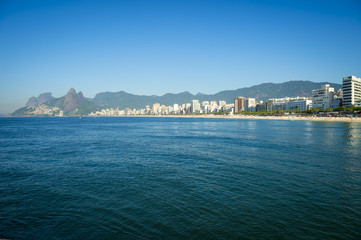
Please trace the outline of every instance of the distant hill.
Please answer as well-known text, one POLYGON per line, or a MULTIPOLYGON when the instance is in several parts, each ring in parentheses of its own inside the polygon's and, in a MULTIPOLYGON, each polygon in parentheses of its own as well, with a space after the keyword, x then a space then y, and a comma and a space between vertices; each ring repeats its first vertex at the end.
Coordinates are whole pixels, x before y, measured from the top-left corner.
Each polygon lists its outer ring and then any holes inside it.
POLYGON ((98 93, 91 101, 103 108, 114 108, 119 107, 120 109, 129 108, 137 108, 135 109, 143 108, 147 105, 151 105, 155 103, 158 103, 166 105, 171 105, 175 103, 181 104, 189 102, 194 99, 197 99, 201 101, 209 101, 214 100, 216 101, 223 100, 229 103, 233 103, 235 97, 241 96, 246 97, 253 97, 259 100, 266 100, 272 98, 292 97, 297 96, 306 97, 310 97, 313 89, 319 89, 324 84, 329 84, 337 90, 342 88, 342 84, 326 83, 328 82, 317 83, 309 81, 290 81, 283 83, 266 83, 246 88, 242 88, 235 90, 228 90, 219 92, 215 94, 203 94, 201 93, 194 95, 188 92, 184 92, 176 94, 168 93, 162 96, 149 96, 129 94, 123 91, 117 92, 110 92, 98 93))
MULTIPOLYGON (((94 103, 88 100, 83 96, 82 92, 76 93, 75 89, 71 88, 65 96, 58 98, 53 98, 45 102, 24 107, 17 110, 11 116, 52 116, 59 115, 62 110, 64 115, 86 115, 93 111, 99 110, 99 107, 94 103)), ((29 104, 30 98, 28 102, 29 104)))
POLYGON ((247 88, 242 88, 235 90, 222 91, 213 95, 208 95, 207 97, 212 96, 215 100, 219 99, 219 100, 223 99, 228 102, 233 102, 234 98, 238 96, 249 97, 253 97, 259 100, 266 100, 271 98, 294 97, 298 96, 303 97, 312 97, 312 90, 321 88, 321 85, 330 84, 330 86, 335 88, 335 90, 342 89, 342 84, 326 83, 328 82, 317 83, 309 81, 290 81, 283 83, 265 83, 247 88))
POLYGON ((166 105, 172 105, 175 103, 184 103, 189 102, 193 99, 195 99, 194 95, 188 92, 184 92, 175 94, 168 93, 162 96, 154 96, 136 95, 124 92, 125 91, 115 92, 116 93, 110 92, 98 93, 91 101, 103 108, 114 108, 119 107, 120 109, 129 108, 137 108, 135 109, 145 108, 146 105, 151 105, 155 103, 160 103, 166 105))
POLYGON ((25 106, 30 106, 40 104, 48 101, 55 98, 51 95, 53 94, 49 92, 47 93, 43 93, 41 94, 37 97, 31 97, 28 101, 25 106))

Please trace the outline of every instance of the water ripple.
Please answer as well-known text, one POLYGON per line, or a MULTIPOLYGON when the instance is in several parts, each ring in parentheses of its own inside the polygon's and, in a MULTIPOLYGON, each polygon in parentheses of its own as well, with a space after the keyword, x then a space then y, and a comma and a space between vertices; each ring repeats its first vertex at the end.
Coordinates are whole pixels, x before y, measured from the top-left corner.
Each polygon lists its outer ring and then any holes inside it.
POLYGON ((142 118, 0 118, 0 238, 15 239, 359 239, 361 235, 361 144, 361 124, 247 120, 213 119, 142 118))

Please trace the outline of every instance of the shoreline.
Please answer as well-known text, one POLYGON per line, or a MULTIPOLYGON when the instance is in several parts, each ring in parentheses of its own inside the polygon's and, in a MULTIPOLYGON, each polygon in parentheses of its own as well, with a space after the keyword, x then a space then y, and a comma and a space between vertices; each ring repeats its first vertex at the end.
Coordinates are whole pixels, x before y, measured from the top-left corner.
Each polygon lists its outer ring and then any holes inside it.
MULTIPOLYGON (((133 115, 111 116, 23 116, 17 118, 34 118, 40 117, 41 118, 47 117, 54 118, 89 118, 106 117, 104 118, 111 117, 138 117, 171 118, 200 118, 221 119, 237 119, 256 120, 254 119, 261 120, 272 120, 305 121, 312 121, 335 122, 361 122, 361 117, 355 118, 357 117, 324 117, 302 116, 266 116, 244 115, 216 115, 211 114, 207 115, 133 115)), ((12 116, 5 117, 0 118, 16 118, 18 117, 12 116)))
MULTIPOLYGON (((264 116, 244 115, 130 115, 126 116, 114 116, 117 117, 160 117, 167 118, 165 117, 176 118, 202 118, 225 119, 246 119, 250 120, 254 119, 267 120, 278 120, 301 121, 314 121, 337 122, 361 122, 361 118, 349 117, 309 117, 287 116, 264 116)), ((100 117, 113 117, 111 116, 97 116, 100 117)))

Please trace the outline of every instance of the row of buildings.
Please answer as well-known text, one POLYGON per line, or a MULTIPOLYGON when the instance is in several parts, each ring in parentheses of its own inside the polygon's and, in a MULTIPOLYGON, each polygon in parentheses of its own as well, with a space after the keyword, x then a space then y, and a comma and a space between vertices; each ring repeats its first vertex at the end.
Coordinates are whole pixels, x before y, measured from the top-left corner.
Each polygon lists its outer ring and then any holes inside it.
POLYGON ((166 106, 159 103, 154 103, 152 106, 148 105, 143 109, 132 109, 128 108, 121 110, 118 108, 115 109, 111 108, 103 109, 99 111, 91 113, 90 116, 111 116, 134 115, 167 115, 174 114, 172 115, 181 114, 186 114, 209 113, 227 113, 232 112, 234 108, 234 104, 228 104, 224 101, 205 101, 201 102, 198 100, 192 100, 191 103, 178 104, 174 104, 171 106, 166 106))
POLYGON ((337 91, 328 84, 322 85, 320 89, 312 90, 312 97, 308 98, 302 97, 270 99, 264 102, 256 102, 255 98, 247 98, 239 97, 235 98, 234 104, 236 113, 244 111, 256 112, 265 110, 269 111, 276 110, 294 110, 299 109, 301 112, 312 108, 321 110, 334 109, 340 107, 361 107, 361 78, 357 78, 356 76, 343 77, 342 89, 337 90, 337 91))
POLYGON ((244 111, 253 112, 265 111, 282 110, 294 110, 298 109, 301 111, 303 111, 311 108, 312 102, 311 98, 301 97, 294 97, 276 98, 270 99, 266 101, 258 101, 254 98, 237 97, 234 101, 234 112, 239 113, 244 111))
POLYGON ((160 103, 156 103, 151 106, 147 105, 144 109, 130 109, 128 108, 123 110, 115 109, 103 109, 94 113, 91 113, 90 116, 110 116, 133 115, 161 115, 176 114, 219 113, 239 113, 245 111, 254 112, 280 110, 295 110, 304 111, 313 108, 324 110, 337 108, 341 106, 348 107, 356 106, 357 107, 361 107, 361 79, 354 76, 343 77, 343 88, 336 91, 328 84, 323 85, 320 89, 312 90, 312 97, 295 97, 275 98, 264 101, 258 101, 254 98, 236 97, 233 104, 227 104, 226 101, 206 101, 192 100, 191 103, 177 104, 170 106, 161 105, 160 103))
POLYGON ((312 108, 317 108, 322 110, 326 110, 328 108, 336 108, 341 106, 344 107, 361 107, 361 78, 357 78, 356 76, 349 76, 343 78, 342 89, 336 91, 327 84, 323 85, 321 89, 313 90, 312 93, 312 108))

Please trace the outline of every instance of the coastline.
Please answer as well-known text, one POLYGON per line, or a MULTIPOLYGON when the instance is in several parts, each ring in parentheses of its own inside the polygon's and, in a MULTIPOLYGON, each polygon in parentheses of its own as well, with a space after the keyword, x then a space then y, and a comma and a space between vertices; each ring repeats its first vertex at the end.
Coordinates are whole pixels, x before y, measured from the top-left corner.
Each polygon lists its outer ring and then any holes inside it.
MULTIPOLYGON (((165 118, 200 118, 223 119, 245 119, 250 120, 254 119, 261 120, 277 120, 300 121, 313 121, 336 122, 361 122, 361 117, 358 118, 354 117, 316 117, 306 116, 308 117, 300 116, 266 116, 244 115, 216 115, 210 114, 208 115, 133 115, 111 116, 20 116, 20 118, 34 118, 38 117, 43 118, 49 117, 54 118, 52 117, 69 118, 67 117, 74 118, 80 118, 84 117, 86 118, 109 117, 151 117, 158 118, 156 117, 165 118)), ((0 117, 3 118, 17 118, 14 116, 0 117)))
POLYGON ((361 118, 349 117, 310 117, 288 116, 265 116, 243 115, 129 115, 127 116, 119 116, 122 117, 160 117, 185 118, 208 118, 231 119, 250 119, 273 120, 279 120, 300 121, 315 121, 338 122, 360 122, 361 124, 361 118))

